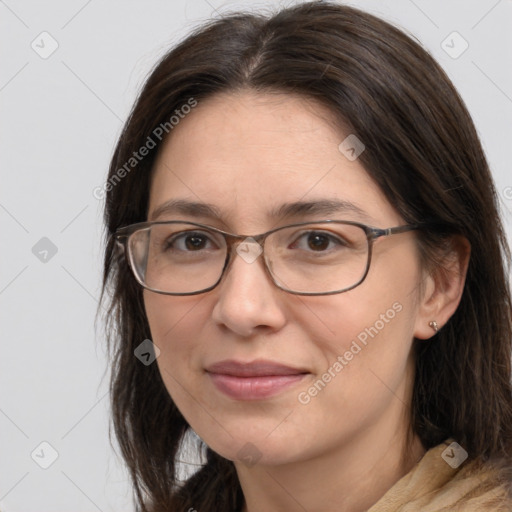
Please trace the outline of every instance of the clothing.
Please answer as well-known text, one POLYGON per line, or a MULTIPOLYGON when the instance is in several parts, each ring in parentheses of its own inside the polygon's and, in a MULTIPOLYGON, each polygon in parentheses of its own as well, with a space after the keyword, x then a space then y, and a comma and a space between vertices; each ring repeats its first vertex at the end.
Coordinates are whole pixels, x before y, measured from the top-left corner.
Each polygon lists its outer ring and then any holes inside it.
POLYGON ((402 478, 377 502, 366 512, 512 512, 512 499, 510 495, 512 484, 509 477, 503 476, 508 472, 488 462, 484 463, 478 460, 467 460, 456 467, 451 467, 465 456, 465 452, 451 439, 429 450, 410 472, 402 478))

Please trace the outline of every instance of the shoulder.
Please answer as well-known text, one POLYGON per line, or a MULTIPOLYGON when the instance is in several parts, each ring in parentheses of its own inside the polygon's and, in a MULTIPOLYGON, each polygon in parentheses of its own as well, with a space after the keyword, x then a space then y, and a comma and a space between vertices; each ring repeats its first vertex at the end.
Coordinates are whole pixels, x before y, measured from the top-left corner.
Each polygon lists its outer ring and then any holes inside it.
POLYGON ((510 512, 512 508, 512 470, 510 461, 504 460, 470 460, 466 451, 451 438, 429 450, 415 467, 394 485, 368 512, 394 512, 406 506, 409 511, 413 505, 415 511, 432 510, 439 512, 467 512, 471 511, 486 512, 510 512))
POLYGON ((485 461, 480 459, 474 460, 463 466, 453 479, 454 484, 460 483, 459 485, 470 483, 466 498, 467 500, 474 499, 479 496, 486 499, 489 503, 488 510, 492 510, 508 512, 512 511, 512 460, 504 458, 495 458, 485 461))

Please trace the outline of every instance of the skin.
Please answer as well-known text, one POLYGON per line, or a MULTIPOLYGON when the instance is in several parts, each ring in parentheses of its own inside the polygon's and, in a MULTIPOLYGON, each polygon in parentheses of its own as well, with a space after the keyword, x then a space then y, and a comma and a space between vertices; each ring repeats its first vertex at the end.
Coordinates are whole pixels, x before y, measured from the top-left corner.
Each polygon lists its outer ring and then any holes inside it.
MULTIPOLYGON (((250 264, 236 256, 219 286, 210 292, 193 296, 168 296, 144 290, 144 299, 153 341, 162 350, 157 362, 167 390, 195 432, 216 452, 234 461, 246 500, 245 512, 269 511, 358 512, 366 510, 421 459, 425 449, 413 434, 411 446, 406 445, 415 364, 411 352, 413 338, 427 339, 435 333, 427 324, 435 318, 442 327, 458 306, 464 278, 464 257, 454 258, 453 271, 441 284, 420 267, 415 231, 381 239, 375 242, 371 268, 363 284, 342 294, 310 297, 292 295, 276 288, 264 270, 262 257, 250 264), (204 368, 225 358, 246 361, 268 359, 295 367, 306 368, 309 373, 302 381, 274 397, 256 401, 233 400, 216 389, 204 368), (372 326, 397 302, 402 308, 307 405, 299 402, 298 395, 311 387, 366 328, 372 326), (251 442, 256 465, 242 462, 238 451, 251 442)), ((201 103, 174 128, 158 155, 151 186, 148 221, 157 207, 172 198, 214 204, 222 215, 215 218, 170 212, 158 220, 192 220, 236 233, 254 235, 288 223, 331 218, 357 221, 383 228, 405 224, 357 159, 350 162, 337 148, 345 136, 334 126, 325 107, 297 96, 246 91, 215 96, 201 103), (269 212, 286 202, 338 199, 352 202, 365 211, 365 218, 350 211, 315 217, 271 218, 269 212)))

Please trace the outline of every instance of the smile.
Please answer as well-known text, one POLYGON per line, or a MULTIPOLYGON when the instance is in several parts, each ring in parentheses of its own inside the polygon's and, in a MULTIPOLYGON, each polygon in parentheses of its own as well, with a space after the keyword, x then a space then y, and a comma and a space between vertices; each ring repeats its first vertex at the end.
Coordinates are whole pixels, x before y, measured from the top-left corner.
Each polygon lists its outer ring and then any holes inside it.
POLYGON ((217 389, 229 397, 236 400, 259 400, 272 397, 284 391, 302 380, 309 372, 302 369, 294 368, 268 361, 259 361, 251 363, 243 363, 235 361, 223 361, 210 366, 206 371, 217 389))

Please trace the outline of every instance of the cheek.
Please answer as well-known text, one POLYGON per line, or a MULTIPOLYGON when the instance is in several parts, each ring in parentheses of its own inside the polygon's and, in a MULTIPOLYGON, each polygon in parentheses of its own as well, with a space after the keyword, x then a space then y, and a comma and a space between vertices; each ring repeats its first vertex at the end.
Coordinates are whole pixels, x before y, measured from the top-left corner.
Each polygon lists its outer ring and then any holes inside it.
POLYGON ((308 333, 308 339, 313 340, 321 363, 317 369, 317 375, 302 389, 303 393, 299 399, 303 404, 316 403, 317 413, 323 417, 327 411, 339 421, 341 412, 350 409, 353 414, 362 416, 375 413, 381 408, 403 383, 408 366, 413 365, 410 358, 417 304, 418 269, 414 260, 407 259, 393 265, 383 254, 379 265, 375 265, 374 270, 360 286, 344 294, 320 298, 315 302, 309 300, 302 316, 302 329, 308 333))
MULTIPOLYGON (((161 374, 168 391, 174 400, 180 384, 189 387, 188 382, 183 382, 192 373, 186 371, 199 361, 195 355, 200 353, 205 340, 201 333, 209 315, 205 307, 205 296, 176 297, 160 295, 145 290, 144 295, 145 306, 153 343, 159 348, 160 352, 157 362, 161 374)), ((180 408, 180 404, 175 400, 180 408)))
POLYGON ((203 321, 208 319, 208 315, 203 306, 206 296, 202 295, 183 297, 177 297, 159 294, 144 290, 144 299, 145 309, 154 343, 158 341, 163 345, 160 349, 165 349, 170 346, 178 347, 182 345, 179 340, 188 339, 187 345, 193 344, 194 337, 192 335, 197 329, 201 328, 203 321))
POLYGON ((411 305, 405 302, 405 297, 395 293, 391 298, 384 294, 368 297, 364 292, 352 293, 348 292, 345 297, 339 296, 335 303, 310 305, 316 315, 309 315, 308 331, 308 338, 316 342, 311 352, 319 363, 314 375, 299 389, 296 398, 298 404, 287 428, 287 434, 283 424, 283 433, 293 437, 293 431, 323 432, 323 436, 309 446, 302 446, 303 453, 309 450, 312 454, 319 450, 329 450, 342 440, 349 440, 358 433, 379 423, 379 418, 400 415, 412 382, 410 351, 412 338, 411 305), (326 328, 312 329, 312 316, 322 319, 333 333, 326 334, 326 328))
POLYGON ((384 382, 388 381, 391 387, 395 387, 401 377, 410 351, 413 327, 412 315, 413 310, 400 294, 394 294, 390 297, 383 294, 370 297, 355 290, 328 302, 308 305, 310 310, 315 312, 308 320, 304 315, 303 329, 308 333, 307 338, 314 341, 312 353, 317 355, 318 364, 315 370, 313 388, 302 389, 306 394, 304 401, 314 398, 321 390, 325 400, 341 402, 353 408, 367 407, 359 398, 377 393, 374 387, 383 388, 377 376, 382 375, 384 382), (329 393, 324 393, 324 389, 329 388, 329 393))
POLYGON ((370 273, 362 284, 350 291, 337 295, 318 297, 315 301, 308 298, 302 315, 296 314, 296 318, 301 320, 303 330, 309 333, 309 339, 314 340, 324 353, 328 354, 331 362, 338 356, 346 354, 349 360, 353 359, 370 352, 375 353, 377 357, 387 358, 409 348, 413 330, 417 306, 417 295, 419 274, 416 263, 411 257, 394 263, 386 252, 373 262, 370 273))
POLYGON ((168 393, 188 423, 201 438, 220 453, 232 458, 236 458, 236 451, 244 445, 232 436, 237 429, 223 428, 223 411, 216 408, 211 400, 204 394, 205 379, 200 362, 212 343, 211 331, 208 330, 213 305, 207 295, 184 297, 176 297, 160 295, 145 291, 144 298, 146 311, 153 341, 161 351, 156 361, 163 381, 168 393))

